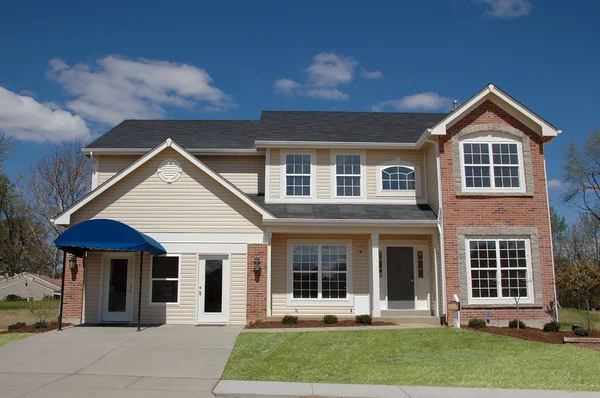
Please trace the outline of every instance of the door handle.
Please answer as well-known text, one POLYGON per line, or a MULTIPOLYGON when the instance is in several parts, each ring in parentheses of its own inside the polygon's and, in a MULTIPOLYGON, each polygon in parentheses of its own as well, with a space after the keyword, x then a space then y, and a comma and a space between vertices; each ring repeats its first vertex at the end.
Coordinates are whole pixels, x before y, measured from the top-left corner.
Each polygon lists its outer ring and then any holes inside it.
POLYGON ((200 285, 198 290, 199 294, 200 296, 202 293, 202 288, 200 285))

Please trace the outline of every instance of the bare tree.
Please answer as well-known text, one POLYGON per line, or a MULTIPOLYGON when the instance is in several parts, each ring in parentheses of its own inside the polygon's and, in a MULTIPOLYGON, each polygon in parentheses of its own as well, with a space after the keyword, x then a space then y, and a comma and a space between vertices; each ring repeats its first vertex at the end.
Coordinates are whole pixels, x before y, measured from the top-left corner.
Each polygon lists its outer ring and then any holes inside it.
POLYGON ((90 187, 92 168, 92 162, 82 154, 81 149, 85 144, 82 138, 74 141, 63 141, 53 146, 52 152, 43 157, 37 164, 31 167, 28 187, 37 219, 45 226, 45 231, 39 235, 40 242, 46 240, 45 249, 43 255, 51 265, 51 275, 55 277, 59 260, 59 252, 51 242, 62 232, 62 228, 55 225, 51 220, 56 216, 71 206, 89 191, 90 187))

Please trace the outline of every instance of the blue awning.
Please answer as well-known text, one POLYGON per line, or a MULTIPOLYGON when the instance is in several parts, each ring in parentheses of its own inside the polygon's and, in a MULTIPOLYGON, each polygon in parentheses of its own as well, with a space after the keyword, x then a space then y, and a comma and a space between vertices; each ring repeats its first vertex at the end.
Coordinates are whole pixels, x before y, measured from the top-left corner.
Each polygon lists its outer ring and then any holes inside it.
POLYGON ((61 234, 54 242, 57 247, 62 250, 80 257, 87 251, 128 251, 147 252, 157 256, 167 253, 162 245, 152 238, 121 222, 108 219, 93 219, 82 222, 71 227, 61 234))

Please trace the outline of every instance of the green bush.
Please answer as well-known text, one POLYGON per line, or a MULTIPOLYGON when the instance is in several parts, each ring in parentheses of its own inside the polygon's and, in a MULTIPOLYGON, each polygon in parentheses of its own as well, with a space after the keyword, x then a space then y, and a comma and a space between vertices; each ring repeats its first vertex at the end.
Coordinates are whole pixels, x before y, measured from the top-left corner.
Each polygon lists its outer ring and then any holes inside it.
POLYGON ((17 322, 17 323, 9 325, 8 328, 9 332, 10 331, 22 328, 22 327, 26 326, 26 323, 21 322, 17 322))
POLYGON ((42 328, 46 328, 47 326, 48 325, 44 322, 37 322, 33 324, 34 328, 38 329, 42 328))
POLYGON ((365 324, 365 325, 372 324, 372 316, 367 314, 363 314, 365 315, 357 315, 356 318, 356 323, 365 324))
POLYGON ((510 321, 508 326, 510 327, 508 328, 517 328, 517 321, 520 329, 525 329, 526 325, 523 321, 515 319, 511 321, 510 321))
POLYGON ((579 328, 584 328, 581 326, 576 324, 572 324, 574 325, 571 325, 571 330, 574 331, 579 328))
POLYGON ((483 328, 487 326, 487 324, 485 320, 476 318, 473 318, 469 320, 468 325, 469 327, 479 329, 479 328, 483 328))
POLYGON ((285 315, 282 319, 282 323, 285 324, 298 324, 298 316, 289 315, 285 315))
POLYGON ((338 321, 338 317, 335 315, 325 315, 323 319, 323 322, 326 324, 336 324, 338 321))
POLYGON ((556 332, 560 331, 560 326, 558 323, 554 322, 549 322, 545 324, 544 323, 543 330, 545 332, 556 332))
POLYGON ((574 330, 574 334, 577 336, 584 337, 588 337, 590 334, 589 330, 585 329, 586 328, 579 327, 574 330))
POLYGON ((4 297, 4 301, 23 301, 23 299, 19 296, 15 294, 10 294, 4 297))

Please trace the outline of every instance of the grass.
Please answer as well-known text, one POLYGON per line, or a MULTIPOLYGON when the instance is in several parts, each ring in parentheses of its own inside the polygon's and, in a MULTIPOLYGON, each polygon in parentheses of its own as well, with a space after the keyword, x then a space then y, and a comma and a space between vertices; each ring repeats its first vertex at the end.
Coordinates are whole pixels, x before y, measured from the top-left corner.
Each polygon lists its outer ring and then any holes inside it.
POLYGON ((328 383, 373 384, 505 388, 551 389, 583 391, 589 390, 600 391, 600 379, 596 370, 600 367, 600 352, 567 345, 555 345, 521 340, 509 337, 457 329, 434 328, 430 329, 322 332, 242 333, 238 339, 223 375, 222 379, 328 383))
MULTIPOLYGON (((580 310, 573 308, 559 308, 559 318, 561 329, 566 330, 570 330, 572 324, 576 324, 582 326, 586 328, 588 327, 587 312, 584 310, 580 310)), ((600 314, 597 312, 591 312, 591 316, 592 326, 593 330, 600 330, 600 314)))
POLYGON ((4 334, 0 335, 0 346, 2 346, 12 342, 15 341, 25 338, 33 334, 29 333, 11 333, 9 334, 4 334))
MULTIPOLYGON (((28 324, 31 324, 39 320, 30 311, 30 309, 32 302, 25 301, 11 302, 0 301, 0 330, 4 330, 8 328, 8 326, 17 322, 24 322, 28 324)), ((55 309, 52 316, 50 317, 49 321, 55 321, 58 317, 59 300, 53 300, 51 301, 38 301, 34 304, 55 309)))

